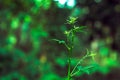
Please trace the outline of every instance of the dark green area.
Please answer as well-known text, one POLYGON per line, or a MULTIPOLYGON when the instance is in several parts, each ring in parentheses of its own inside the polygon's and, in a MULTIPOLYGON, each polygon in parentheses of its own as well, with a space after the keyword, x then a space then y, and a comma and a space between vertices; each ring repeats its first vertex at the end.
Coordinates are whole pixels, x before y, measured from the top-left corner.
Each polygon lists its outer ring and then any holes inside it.
POLYGON ((75 46, 73 50, 71 65, 73 69, 76 64, 86 53, 87 48, 92 54, 91 55, 93 60, 89 59, 89 58, 84 60, 81 65, 78 66, 78 70, 82 71, 76 75, 73 80, 119 80, 120 78, 120 50, 120 0, 60 0, 63 1, 67 1, 60 5, 59 0, 0 0, 0 80, 64 80, 67 75, 67 63, 68 65, 67 58, 68 60, 66 48, 60 43, 65 43, 62 41, 58 44, 51 40, 54 39, 65 40, 64 31, 71 29, 71 25, 67 24, 67 19, 68 21, 69 16, 77 17, 76 26, 80 27, 81 26, 86 26, 86 30, 82 33, 78 33, 75 37, 74 44, 75 46), (70 6, 70 1, 74 1, 75 3, 70 6), (91 64, 96 67, 90 68, 93 66, 89 65, 91 64))

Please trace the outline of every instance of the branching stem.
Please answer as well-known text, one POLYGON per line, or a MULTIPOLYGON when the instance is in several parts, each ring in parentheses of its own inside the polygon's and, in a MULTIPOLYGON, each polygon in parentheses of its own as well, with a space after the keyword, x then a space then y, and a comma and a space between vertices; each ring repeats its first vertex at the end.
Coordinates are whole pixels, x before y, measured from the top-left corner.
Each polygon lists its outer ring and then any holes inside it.
POLYGON ((79 64, 82 64, 80 63, 90 55, 86 54, 82 59, 81 58, 77 64, 76 64, 71 73, 71 77, 72 76, 78 73, 80 70, 79 70, 75 72, 76 69, 79 64))

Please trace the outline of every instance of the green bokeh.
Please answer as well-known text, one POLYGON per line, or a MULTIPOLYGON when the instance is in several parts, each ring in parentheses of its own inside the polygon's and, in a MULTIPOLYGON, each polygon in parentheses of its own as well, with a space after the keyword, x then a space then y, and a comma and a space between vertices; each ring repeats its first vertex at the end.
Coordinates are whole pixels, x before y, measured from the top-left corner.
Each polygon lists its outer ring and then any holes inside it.
MULTIPOLYGON (((120 70, 113 70, 115 69, 119 69, 120 65, 119 55, 120 49, 119 41, 120 33, 119 35, 120 30, 119 26, 120 26, 119 22, 120 4, 115 0, 109 0, 111 1, 103 0, 0 0, 0 80, 64 80, 67 74, 68 60, 67 62, 68 56, 67 51, 64 45, 62 45, 66 40, 64 32, 71 29, 71 26, 75 26, 67 23, 68 16, 78 17, 72 19, 74 23, 77 18, 76 24, 76 30, 78 26, 87 26, 87 29, 85 29, 85 34, 83 33, 79 34, 79 33, 76 34, 74 42, 75 47, 73 51, 71 64, 72 70, 76 64, 86 53, 86 47, 91 53, 90 58, 89 58, 82 62, 77 69, 86 69, 84 68, 91 64, 97 66, 88 70, 82 71, 75 76, 75 80, 94 80, 94 78, 98 79, 99 77, 98 72, 100 76, 104 75, 105 80, 107 75, 120 70), (55 43, 52 39, 60 39, 59 44, 55 43), (92 78, 88 77, 84 77, 89 75, 96 76, 92 78)), ((113 76, 117 76, 114 73, 113 76)), ((117 73, 118 76, 120 73, 117 73)), ((74 78, 70 79, 74 80, 74 78)), ((110 80, 110 78, 106 79, 110 80)), ((65 33, 68 34, 68 32, 65 33)))

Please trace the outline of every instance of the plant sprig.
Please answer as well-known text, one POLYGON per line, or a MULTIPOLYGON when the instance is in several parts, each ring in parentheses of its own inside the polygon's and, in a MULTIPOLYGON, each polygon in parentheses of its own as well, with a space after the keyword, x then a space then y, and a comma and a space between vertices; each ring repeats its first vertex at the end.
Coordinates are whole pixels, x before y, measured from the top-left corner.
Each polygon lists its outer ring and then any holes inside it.
POLYGON ((79 66, 87 57, 91 57, 94 58, 95 54, 94 53, 90 53, 88 49, 87 50, 87 54, 80 59, 72 70, 71 72, 71 57, 72 59, 71 54, 73 54, 74 42, 74 40, 76 33, 81 32, 86 32, 83 30, 87 27, 83 26, 77 27, 74 25, 76 22, 77 18, 73 17, 69 17, 69 20, 68 18, 67 23, 73 26, 70 30, 64 32, 65 36, 66 34, 66 39, 68 40, 64 41, 66 40, 51 39, 54 41, 59 42, 57 43, 62 44, 67 48, 68 52, 68 69, 67 80, 71 80, 72 77, 81 71, 86 71, 94 66, 88 66, 83 68, 79 68, 79 69, 77 68, 81 66, 79 66))
POLYGON ((81 71, 81 70, 85 70, 86 68, 86 70, 93 67, 95 66, 91 66, 91 65, 84 68, 85 69, 80 69, 77 71, 75 71, 80 64, 88 57, 93 57, 97 54, 92 53, 91 54, 87 48, 86 51, 87 49, 87 54, 86 55, 82 57, 83 58, 79 60, 71 72, 71 77, 75 75, 81 71))

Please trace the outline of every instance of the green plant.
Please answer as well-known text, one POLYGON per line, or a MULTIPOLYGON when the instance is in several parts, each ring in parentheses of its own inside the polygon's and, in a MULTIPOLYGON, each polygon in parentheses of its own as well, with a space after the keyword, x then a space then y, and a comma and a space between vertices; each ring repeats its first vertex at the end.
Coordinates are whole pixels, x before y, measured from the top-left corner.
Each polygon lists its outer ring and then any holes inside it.
POLYGON ((88 48, 87 51, 86 55, 81 58, 77 63, 73 69, 71 69, 71 58, 72 58, 71 54, 73 54, 74 45, 74 41, 76 34, 76 33, 80 32, 84 32, 85 26, 83 26, 79 27, 75 26, 75 21, 76 23, 77 18, 73 17, 70 17, 68 21, 67 19, 67 24, 69 24, 73 26, 70 30, 64 32, 64 33, 66 36, 66 41, 64 40, 52 39, 55 41, 59 43, 59 44, 63 44, 67 49, 68 53, 68 69, 67 80, 71 80, 71 78, 81 71, 88 72, 88 68, 89 69, 95 66, 92 65, 84 67, 80 66, 79 66, 83 60, 87 58, 87 57, 91 57, 94 58, 95 54, 88 51, 88 48))

